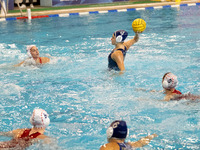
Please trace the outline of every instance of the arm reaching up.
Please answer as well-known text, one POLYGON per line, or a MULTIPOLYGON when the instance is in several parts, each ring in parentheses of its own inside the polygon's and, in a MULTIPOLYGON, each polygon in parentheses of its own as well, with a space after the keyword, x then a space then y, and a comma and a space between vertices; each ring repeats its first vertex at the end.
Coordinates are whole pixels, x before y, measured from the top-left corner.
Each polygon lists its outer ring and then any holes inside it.
POLYGON ((138 42, 139 38, 139 33, 135 33, 135 35, 133 39, 129 40, 126 42, 124 42, 124 44, 127 48, 127 51, 134 43, 138 42))

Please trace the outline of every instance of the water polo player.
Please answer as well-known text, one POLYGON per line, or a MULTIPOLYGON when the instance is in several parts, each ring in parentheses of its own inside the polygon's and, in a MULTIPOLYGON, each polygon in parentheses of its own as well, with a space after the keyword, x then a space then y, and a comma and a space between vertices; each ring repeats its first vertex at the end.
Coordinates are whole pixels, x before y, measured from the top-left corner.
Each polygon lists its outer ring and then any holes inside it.
POLYGON ((8 141, 0 142, 0 149, 6 148, 10 148, 17 149, 15 148, 21 149, 19 148, 24 149, 29 146, 38 141, 38 140, 42 140, 46 142, 48 142, 51 140, 45 134, 44 136, 45 128, 49 125, 50 121, 50 120, 46 111, 42 109, 35 109, 33 112, 31 117, 30 118, 30 123, 34 126, 31 128, 17 129, 12 131, 6 132, 0 132, 0 135, 5 136, 11 136, 12 138, 12 140, 8 141))
POLYGON ((157 137, 157 135, 155 134, 150 135, 140 139, 139 141, 133 142, 125 142, 125 140, 127 137, 129 132, 125 121, 121 120, 117 120, 113 122, 112 122, 110 126, 108 127, 107 132, 106 131, 108 143, 101 146, 100 149, 101 150, 124 150, 122 149, 130 150, 134 148, 137 148, 142 147, 146 145, 155 137, 157 137))
POLYGON ((162 85, 164 89, 164 92, 166 95, 164 98, 165 101, 175 100, 188 99, 193 100, 200 99, 200 96, 197 96, 190 93, 184 94, 183 94, 179 91, 174 88, 177 86, 178 82, 177 75, 176 77, 173 73, 169 72, 165 74, 162 79, 162 85))
POLYGON ((123 72, 125 69, 124 65, 124 61, 126 54, 126 53, 131 46, 139 40, 139 34, 137 33, 135 33, 135 35, 133 39, 129 40, 126 42, 124 42, 128 35, 129 34, 125 31, 123 30, 119 30, 114 32, 111 39, 112 45, 116 46, 115 47, 111 52, 108 57, 108 66, 109 70, 114 70, 123 72))
POLYGON ((39 53, 38 48, 34 45, 30 45, 28 46, 27 47, 27 51, 26 49, 28 57, 28 58, 20 63, 16 65, 15 66, 15 67, 23 65, 25 66, 34 65, 44 64, 49 62, 51 60, 47 57, 39 57, 39 53))

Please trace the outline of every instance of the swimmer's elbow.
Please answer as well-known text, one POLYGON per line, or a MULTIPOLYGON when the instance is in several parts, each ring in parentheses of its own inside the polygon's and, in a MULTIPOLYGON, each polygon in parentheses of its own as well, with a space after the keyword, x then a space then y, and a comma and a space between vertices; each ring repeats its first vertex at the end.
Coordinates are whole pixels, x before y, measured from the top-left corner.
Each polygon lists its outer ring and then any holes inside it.
POLYGON ((116 62, 120 71, 120 72, 124 72, 125 71, 125 67, 123 61, 119 59, 116 61, 116 62))
POLYGON ((122 74, 125 72, 125 68, 123 67, 124 68, 119 68, 120 70, 119 74, 121 75, 122 74))

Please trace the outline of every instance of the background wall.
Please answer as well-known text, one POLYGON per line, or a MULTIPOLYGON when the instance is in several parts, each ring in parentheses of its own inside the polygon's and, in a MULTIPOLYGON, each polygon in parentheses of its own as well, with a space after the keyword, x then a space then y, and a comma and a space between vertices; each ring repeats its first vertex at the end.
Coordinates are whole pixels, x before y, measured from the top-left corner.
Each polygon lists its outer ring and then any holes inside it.
POLYGON ((110 3, 120 1, 129 1, 127 0, 94 0, 96 1, 92 0, 52 0, 53 6, 60 6, 69 5, 84 4, 90 4, 105 3, 110 3))

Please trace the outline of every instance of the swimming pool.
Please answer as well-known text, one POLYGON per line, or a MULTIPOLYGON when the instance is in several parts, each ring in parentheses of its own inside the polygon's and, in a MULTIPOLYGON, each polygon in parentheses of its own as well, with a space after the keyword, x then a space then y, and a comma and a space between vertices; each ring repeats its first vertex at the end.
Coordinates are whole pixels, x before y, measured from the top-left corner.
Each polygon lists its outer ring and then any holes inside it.
MULTIPOLYGON (((7 131, 18 128, 30 127, 29 118, 34 108, 39 107, 46 110, 49 113, 51 121, 50 125, 47 129, 46 135, 53 137, 57 140, 57 146, 48 147, 40 144, 31 146, 29 149, 63 149, 84 150, 88 149, 92 150, 97 149, 106 142, 106 129, 114 119, 125 119, 131 131, 127 140, 135 141, 142 137, 156 132, 159 136, 143 149, 199 149, 200 131, 199 125, 200 105, 199 101, 192 102, 185 100, 180 101, 164 102, 160 101, 165 96, 161 93, 152 93, 139 90, 140 88, 148 90, 162 90, 161 81, 162 77, 166 72, 170 71, 178 76, 179 82, 177 89, 184 93, 189 91, 194 94, 199 94, 200 80, 199 67, 200 61, 199 57, 200 43, 200 22, 199 18, 200 10, 198 6, 190 6, 190 7, 155 9, 142 10, 140 11, 116 12, 101 14, 92 14, 84 16, 72 16, 65 18, 51 18, 35 19, 30 22, 23 20, 0 22, 1 29, 0 30, 0 83, 1 87, 0 96, 0 108, 1 112, 0 121, 0 127, 1 131, 7 131), (126 72, 120 76, 107 71, 107 57, 113 47, 110 40, 113 32, 119 29, 126 29, 129 33, 129 38, 134 35, 131 26, 132 21, 139 17, 144 19, 147 23, 147 28, 145 32, 140 35, 140 40, 128 52, 125 62, 126 72), (40 51, 41 56, 51 55, 51 63, 38 68, 34 67, 23 67, 13 68, 12 65, 17 63, 26 58, 25 50, 26 46, 33 43, 36 44, 40 51)), ((10 138, 0 137, 0 140, 7 140, 10 138)))

